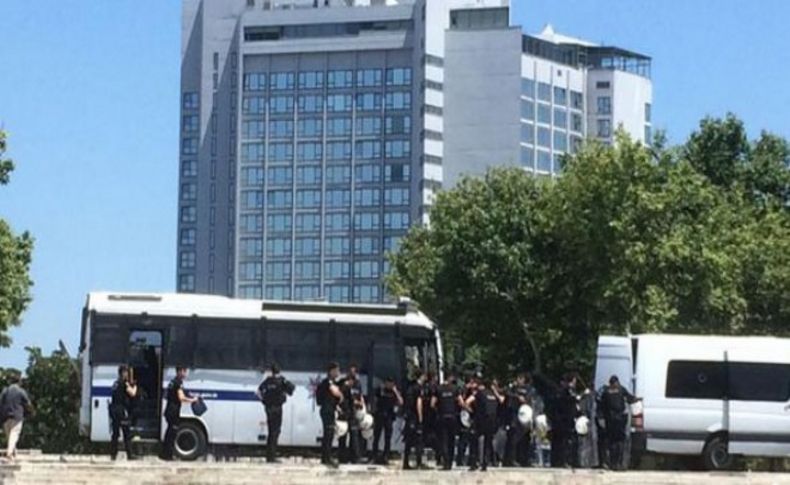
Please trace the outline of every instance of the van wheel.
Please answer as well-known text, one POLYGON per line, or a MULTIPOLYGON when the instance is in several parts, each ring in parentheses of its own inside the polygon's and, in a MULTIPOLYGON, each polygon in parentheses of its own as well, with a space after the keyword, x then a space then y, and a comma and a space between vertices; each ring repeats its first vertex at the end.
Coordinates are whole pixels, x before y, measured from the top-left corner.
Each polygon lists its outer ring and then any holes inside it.
POLYGON ((180 424, 176 433, 175 444, 175 454, 180 460, 189 461, 193 461, 205 455, 207 451, 207 437, 201 425, 193 421, 182 421, 180 424))
POLYGON ((717 436, 710 439, 703 450, 703 463, 706 469, 711 471, 722 470, 727 470, 732 468, 734 463, 734 456, 729 453, 727 440, 721 436, 717 436))

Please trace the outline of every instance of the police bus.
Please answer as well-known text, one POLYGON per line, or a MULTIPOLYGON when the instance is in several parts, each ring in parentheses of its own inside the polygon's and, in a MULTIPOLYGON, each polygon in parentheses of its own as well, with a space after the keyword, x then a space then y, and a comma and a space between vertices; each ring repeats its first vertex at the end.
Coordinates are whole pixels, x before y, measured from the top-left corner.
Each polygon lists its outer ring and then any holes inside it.
POLYGON ((316 386, 325 377, 327 362, 338 361, 344 370, 350 363, 358 364, 367 396, 389 376, 404 384, 412 369, 437 372, 441 367, 441 345, 438 328, 407 299, 391 305, 371 305, 242 300, 217 296, 186 294, 123 294, 91 292, 83 312, 79 355, 82 375, 80 429, 96 443, 110 440, 109 399, 119 364, 128 364, 139 389, 132 413, 132 433, 139 440, 159 441, 165 430, 162 412, 167 384, 175 375, 175 366, 185 366, 191 369, 184 388, 193 395, 201 396, 209 410, 197 417, 186 404, 182 410, 182 421, 176 442, 176 454, 183 460, 195 459, 207 453, 209 445, 264 445, 267 434, 264 410, 255 393, 269 364, 275 361, 297 389, 285 405, 280 443, 285 446, 311 447, 319 445, 322 428, 315 397, 316 386))

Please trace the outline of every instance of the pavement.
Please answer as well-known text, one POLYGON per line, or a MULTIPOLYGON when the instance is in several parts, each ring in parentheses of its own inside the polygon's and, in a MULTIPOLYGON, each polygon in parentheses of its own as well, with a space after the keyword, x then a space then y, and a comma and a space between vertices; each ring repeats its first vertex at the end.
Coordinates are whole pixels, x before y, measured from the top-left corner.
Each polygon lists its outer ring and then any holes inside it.
POLYGON ((110 485, 258 485, 262 483, 277 485, 311 485, 337 483, 352 485, 360 484, 391 485, 451 484, 556 485, 613 485, 636 484, 644 485, 673 484, 757 485, 790 484, 790 474, 738 472, 719 473, 638 471, 622 472, 609 472, 598 470, 562 470, 535 468, 523 469, 495 468, 485 472, 471 472, 465 469, 446 472, 437 470, 403 471, 394 466, 342 465, 336 470, 321 466, 314 459, 292 458, 276 465, 267 464, 258 458, 238 458, 234 461, 164 462, 152 457, 130 462, 121 457, 114 463, 107 456, 30 454, 21 456, 16 463, 0 465, 0 485, 89 485, 93 484, 110 485))

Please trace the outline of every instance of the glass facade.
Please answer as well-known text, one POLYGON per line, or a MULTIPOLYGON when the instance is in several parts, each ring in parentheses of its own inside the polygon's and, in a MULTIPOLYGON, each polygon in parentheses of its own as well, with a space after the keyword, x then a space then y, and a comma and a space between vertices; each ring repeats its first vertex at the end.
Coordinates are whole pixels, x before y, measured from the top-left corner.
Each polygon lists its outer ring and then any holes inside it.
MULTIPOLYGON (((392 250, 411 224, 411 198, 413 75, 411 67, 395 65, 347 70, 276 72, 244 72, 243 77, 240 166, 239 171, 239 240, 237 268, 239 297, 301 300, 323 298, 336 302, 380 302, 384 297, 385 251, 392 250)), ((192 120, 183 119, 191 127, 192 120)))

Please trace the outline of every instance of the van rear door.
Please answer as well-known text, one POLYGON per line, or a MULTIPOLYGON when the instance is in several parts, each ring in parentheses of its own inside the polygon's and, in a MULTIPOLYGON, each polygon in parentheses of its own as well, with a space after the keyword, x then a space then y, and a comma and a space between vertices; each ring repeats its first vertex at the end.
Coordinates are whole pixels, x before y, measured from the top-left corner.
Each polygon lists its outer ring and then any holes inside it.
POLYGON ((611 336, 599 336, 596 356, 595 379, 595 388, 596 390, 607 384, 609 379, 613 375, 617 375, 621 383, 628 388, 631 392, 635 392, 634 388, 633 373, 634 366, 631 337, 611 336))

